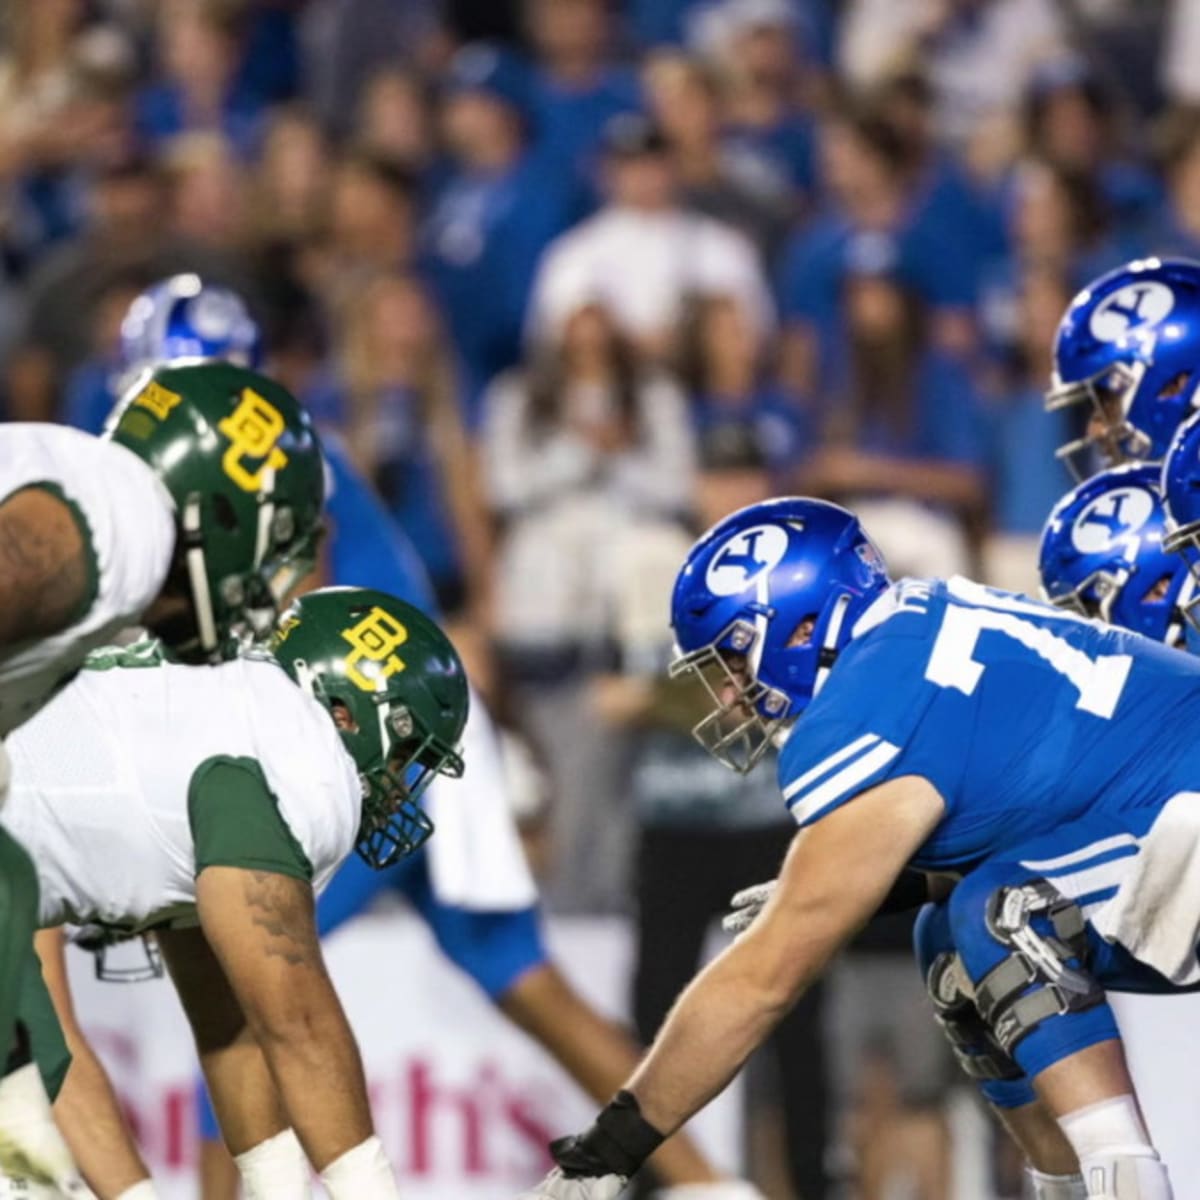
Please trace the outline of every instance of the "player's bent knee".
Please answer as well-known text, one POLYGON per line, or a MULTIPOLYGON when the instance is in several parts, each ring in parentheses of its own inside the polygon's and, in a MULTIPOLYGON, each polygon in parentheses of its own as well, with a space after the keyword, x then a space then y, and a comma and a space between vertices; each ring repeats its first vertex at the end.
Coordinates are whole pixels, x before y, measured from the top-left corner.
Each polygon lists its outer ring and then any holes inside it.
POLYGON ((1084 1047, 1117 1036, 1116 1022, 1106 1003, 1104 990, 1088 969, 1089 951, 1084 920, 1080 908, 1045 879, 1033 876, 1013 880, 1011 867, 1007 876, 984 870, 964 881, 951 898, 951 930, 974 991, 976 1007, 1001 1047, 1029 1077, 1084 1047))
POLYGON ((949 922, 948 906, 931 904, 922 909, 914 929, 914 944, 937 1020, 945 1035, 958 1062, 968 1077, 975 1081, 988 1101, 1002 1108, 1018 1108, 1036 1099, 1032 1083, 994 1036, 975 1004, 973 988, 955 948, 949 922))

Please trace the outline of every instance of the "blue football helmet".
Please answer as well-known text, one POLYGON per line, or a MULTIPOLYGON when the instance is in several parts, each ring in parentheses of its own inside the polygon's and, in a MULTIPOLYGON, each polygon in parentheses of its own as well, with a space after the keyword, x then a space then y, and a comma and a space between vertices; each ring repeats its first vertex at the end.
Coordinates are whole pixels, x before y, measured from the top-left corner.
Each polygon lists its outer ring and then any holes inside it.
POLYGON ((1182 641, 1184 616, 1182 609, 1191 592, 1186 564, 1164 548, 1166 512, 1158 485, 1160 470, 1157 465, 1132 463, 1106 469, 1072 490, 1055 505, 1042 533, 1039 562, 1043 594, 1052 604, 1126 628, 1172 646, 1182 641))
POLYGON ((194 273, 171 276, 144 291, 133 301, 122 323, 120 347, 120 381, 126 386, 138 372, 164 363, 182 360, 222 359, 247 368, 259 368, 262 356, 260 331, 239 294, 227 288, 206 284, 194 273))
POLYGON ((782 498, 744 507, 709 530, 693 547, 675 582, 670 616, 679 655, 671 665, 671 677, 688 676, 702 684, 711 711, 693 728, 693 736, 717 759, 742 774, 758 763, 779 730, 798 716, 816 694, 862 612, 891 585, 882 557, 853 514, 836 504, 805 498, 782 498))
POLYGON ((1095 464, 1082 462, 1096 454, 1107 464, 1161 459, 1177 427, 1200 402, 1200 262, 1180 258, 1164 259, 1136 260, 1097 279, 1074 298, 1059 324, 1055 341, 1052 385, 1046 395, 1047 411, 1085 404, 1089 424, 1086 433, 1057 451, 1078 479, 1087 476, 1095 464))
POLYGON ((1161 467, 1160 484, 1167 516, 1164 548, 1182 559, 1190 573, 1196 595, 1184 605, 1184 610, 1195 629, 1200 630, 1200 615, 1196 612, 1200 603, 1200 412, 1188 419, 1176 432, 1161 467))

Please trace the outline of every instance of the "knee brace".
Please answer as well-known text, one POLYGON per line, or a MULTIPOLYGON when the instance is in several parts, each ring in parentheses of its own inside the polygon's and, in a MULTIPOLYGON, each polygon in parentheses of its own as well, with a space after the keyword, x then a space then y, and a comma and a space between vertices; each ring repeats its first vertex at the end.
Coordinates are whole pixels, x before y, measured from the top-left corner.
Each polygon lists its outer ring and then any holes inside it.
POLYGON ((1034 879, 1024 883, 999 887, 987 902, 986 923, 989 934, 1009 952, 975 984, 975 1003, 1001 1046, 1010 1055, 1016 1045, 1050 1017, 1085 1011, 1105 1002, 1104 991, 1087 969, 1088 950, 1083 916, 1077 905, 1044 880, 1034 879))
POLYGON ((947 903, 925 905, 914 927, 914 947, 937 1020, 965 1074, 975 1082, 983 1096, 994 1106, 1005 1109, 1018 1108, 1033 1102, 1036 1097, 1031 1081, 999 1043, 982 1017, 975 1003, 973 985, 954 944, 947 903))
POLYGON ((968 1077, 976 1081, 1015 1080, 1024 1074, 994 1034, 976 1006, 973 990, 957 953, 947 950, 935 958, 926 976, 926 984, 934 1009, 935 1017, 946 1036, 959 1063, 968 1077))

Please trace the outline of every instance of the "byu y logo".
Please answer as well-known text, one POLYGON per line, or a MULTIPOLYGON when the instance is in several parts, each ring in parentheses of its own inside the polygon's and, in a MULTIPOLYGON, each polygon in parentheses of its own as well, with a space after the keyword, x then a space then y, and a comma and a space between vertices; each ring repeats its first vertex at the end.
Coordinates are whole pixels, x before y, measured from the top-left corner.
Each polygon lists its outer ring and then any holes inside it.
POLYGON ((1090 333, 1101 342, 1115 343, 1129 336, 1147 333, 1162 323, 1174 308, 1175 300, 1173 291, 1166 285, 1156 281, 1132 282, 1107 297, 1093 311, 1089 324, 1090 333))
POLYGON ((287 456, 276 444, 284 431, 285 423, 282 414, 264 398, 251 389, 245 388, 237 408, 218 423, 218 430, 231 440, 222 459, 223 470, 239 487, 248 492, 259 491, 267 470, 278 470, 288 463, 287 456), (262 460, 255 470, 247 469, 243 459, 262 460))
POLYGON ((354 649, 346 659, 346 675, 355 685, 365 691, 375 691, 377 683, 405 669, 405 662, 393 652, 406 642, 409 637, 407 627, 376 605, 363 619, 353 626, 342 631, 341 635, 354 649))
POLYGON ((1125 487, 1102 495, 1086 507, 1076 520, 1072 530, 1072 541, 1077 551, 1087 554, 1107 551, 1124 539, 1138 533, 1150 518, 1154 510, 1154 499, 1149 491, 1134 487, 1125 487))
POLYGON ((788 537, 786 530, 779 525, 760 525, 743 531, 735 535, 724 544, 711 561, 706 576, 706 585, 709 591, 720 596, 733 596, 748 590, 766 573, 773 569, 782 559, 787 549, 788 537))

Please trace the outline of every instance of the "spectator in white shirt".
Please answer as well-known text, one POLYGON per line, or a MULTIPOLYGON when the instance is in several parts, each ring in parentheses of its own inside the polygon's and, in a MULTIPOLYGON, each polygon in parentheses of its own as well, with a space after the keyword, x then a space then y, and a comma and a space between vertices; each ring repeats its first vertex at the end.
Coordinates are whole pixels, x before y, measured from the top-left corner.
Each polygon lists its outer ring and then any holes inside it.
POLYGON ((607 124, 604 136, 604 182, 610 201, 597 214, 553 242, 544 255, 537 274, 528 321, 528 334, 535 344, 557 339, 568 316, 585 304, 601 302, 622 329, 648 356, 662 361, 673 349, 684 304, 691 295, 720 293, 734 297, 760 329, 767 331, 774 323, 770 295, 753 247, 745 238, 721 222, 687 211, 681 204, 679 183, 662 132, 643 116, 622 113, 607 124))

